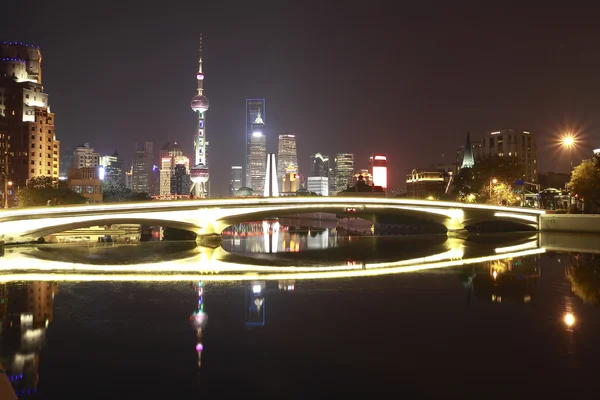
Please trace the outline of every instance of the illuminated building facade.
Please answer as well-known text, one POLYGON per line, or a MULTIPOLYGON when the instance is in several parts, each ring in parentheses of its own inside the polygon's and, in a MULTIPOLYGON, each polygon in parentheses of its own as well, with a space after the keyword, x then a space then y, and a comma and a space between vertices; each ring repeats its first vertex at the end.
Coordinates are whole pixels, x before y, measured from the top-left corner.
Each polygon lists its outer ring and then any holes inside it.
POLYGON ((411 173, 407 175, 406 188, 407 196, 411 198, 420 199, 437 199, 445 193, 446 181, 444 172, 436 170, 432 171, 417 169, 413 169, 411 173))
POLYGON ((111 156, 100 156, 100 166, 104 168, 104 179, 105 181, 117 186, 125 186, 125 177, 124 172, 123 159, 119 155, 116 149, 111 156))
MULTIPOLYGON (((283 180, 288 173, 295 175, 299 174, 296 144, 296 137, 292 134, 280 134, 278 140, 277 171, 277 175, 281 183, 281 191, 284 192, 283 185, 283 180)), ((291 182, 288 178, 287 183, 291 182)))
POLYGON ((100 176, 100 169, 97 167, 88 167, 86 168, 71 168, 68 173, 68 184, 71 190, 81 195, 87 199, 89 203, 94 204, 101 203, 103 200, 103 181, 100 176))
POLYGON ((354 167, 354 155, 347 153, 340 153, 336 155, 335 160, 334 176, 335 182, 335 192, 339 192, 347 189, 348 187, 353 185, 354 167))
POLYGON ((91 147, 89 143, 86 143, 76 147, 73 152, 71 168, 92 168, 100 166, 100 158, 99 154, 95 149, 91 147))
POLYGON ((264 133, 264 123, 261 116, 260 111, 253 125, 254 131, 251 136, 250 141, 250 149, 249 164, 250 176, 249 187, 256 192, 261 193, 263 192, 265 185, 265 179, 267 158, 266 137, 264 133))
POLYGON ((502 130, 486 133, 481 140, 481 157, 494 156, 513 158, 517 159, 522 169, 522 178, 527 182, 537 183, 537 148, 535 135, 529 131, 514 129, 506 129, 502 130))
POLYGON ((13 182, 15 186, 25 186, 28 179, 39 176, 44 176, 58 179, 59 173, 60 142, 55 137, 55 115, 50 111, 48 94, 44 92, 42 81, 42 58, 39 46, 13 42, 1 42, 0 47, 0 138, 3 152, 0 164, 0 174, 13 182))
POLYGON ((141 143, 136 143, 134 146, 134 150, 132 168, 132 192, 137 193, 152 193, 152 181, 153 155, 153 143, 148 141, 141 143))
POLYGON ((329 183, 327 177, 313 176, 309 176, 307 179, 307 189, 309 192, 313 192, 319 195, 324 196, 329 196, 329 183))
POLYGON ((276 162, 276 158, 274 153, 268 153, 266 161, 266 168, 264 185, 263 194, 264 197, 275 197, 279 196, 279 184, 277 178, 276 162))
POLYGON ((353 179, 353 185, 356 185, 358 181, 362 179, 363 182, 371 187, 374 183, 373 182, 373 177, 369 170, 365 169, 361 169, 358 173, 354 174, 353 179))
POLYGON ((189 158, 183 155, 183 151, 176 142, 172 144, 168 142, 159 152, 159 156, 161 161, 159 185, 160 189, 159 196, 167 196, 176 194, 181 195, 190 193, 191 185, 185 181, 190 181, 190 162, 189 158), (173 183, 173 180, 177 169, 178 176, 173 183), (183 188, 187 188, 187 192, 182 192, 183 188))
POLYGON ((205 78, 203 71, 202 49, 203 50, 202 36, 200 36, 199 57, 199 66, 196 74, 197 84, 197 93, 191 100, 191 109, 198 114, 198 120, 194 142, 194 148, 195 154, 194 165, 190 171, 191 180, 193 184, 191 190, 194 197, 199 198, 204 198, 209 197, 209 180, 208 149, 209 142, 206 139, 205 113, 209 107, 209 102, 207 98, 203 93, 203 82, 205 78))
POLYGON ((293 193, 295 194, 298 189, 300 189, 298 176, 296 172, 296 168, 292 165, 284 170, 284 175, 281 181, 282 185, 281 193, 293 193))
POLYGON ((373 154, 370 158, 370 172, 372 176, 374 186, 381 186, 385 190, 387 187, 387 154, 373 154))
POLYGON ((246 113, 245 111, 246 127, 245 137, 246 147, 245 174, 245 186, 251 187, 251 146, 253 133, 258 129, 264 134, 264 127, 266 119, 266 104, 265 99, 259 99, 246 99, 246 113), (255 126, 257 120, 260 121, 259 127, 255 126))
MULTIPOLYGON (((329 156, 316 153, 315 155, 310 157, 309 166, 309 173, 308 178, 315 177, 326 178, 328 186, 327 194, 322 194, 323 193, 322 189, 320 193, 325 196, 330 193, 335 191, 335 184, 334 175, 331 166, 329 156)), ((312 187, 316 190, 317 181, 313 179, 312 187)), ((308 186, 308 179, 307 182, 307 190, 317 193, 315 190, 311 190, 308 186)), ((320 188, 323 181, 319 179, 319 186, 320 188)))
POLYGON ((39 375, 40 351, 44 343, 46 331, 53 318, 53 312, 54 298, 59 289, 55 282, 29 282, 27 283, 16 283, 0 284, 0 337, 2 341, 0 348, 0 356, 6 369, 6 374, 15 392, 19 398, 30 398, 37 390, 39 375))
POLYGON ((243 175, 243 167, 241 166, 235 166, 235 165, 231 167, 230 178, 230 195, 234 196, 241 187, 242 187, 243 175))

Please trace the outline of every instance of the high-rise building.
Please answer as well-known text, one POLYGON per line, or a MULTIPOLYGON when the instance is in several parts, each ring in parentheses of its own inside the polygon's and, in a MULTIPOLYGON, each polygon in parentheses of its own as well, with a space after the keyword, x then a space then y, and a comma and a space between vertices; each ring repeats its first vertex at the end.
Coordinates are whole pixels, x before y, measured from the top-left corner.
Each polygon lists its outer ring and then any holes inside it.
POLYGON ((125 186, 125 180, 123 160, 119 155, 116 149, 111 156, 104 156, 100 157, 100 164, 104 169, 104 181, 109 182, 114 185, 119 186, 125 186))
POLYGON ((256 193, 262 193, 264 190, 267 163, 266 136, 260 130, 256 130, 252 135, 250 145, 250 188, 256 193))
POLYGON ((50 111, 49 98, 42 85, 42 57, 39 47, 15 42, 1 42, 0 47, 0 139, 3 152, 0 163, 0 176, 10 180, 16 186, 24 186, 28 179, 39 176, 46 176, 58 179, 59 173, 60 142, 55 138, 55 115, 50 111))
POLYGON ((71 167, 75 169, 82 168, 96 168, 100 166, 100 158, 99 153, 94 150, 88 142, 74 148, 71 167))
POLYGON ((534 183, 537 182, 537 149, 535 136, 529 131, 514 129, 505 129, 503 130, 485 133, 481 141, 482 156, 485 157, 492 155, 503 157, 516 158, 522 169, 522 177, 525 181, 534 183))
POLYGON ((284 170, 283 178, 280 180, 281 184, 281 188, 280 193, 296 193, 299 188, 300 190, 300 180, 296 170, 295 166, 292 165, 284 170))
POLYGON ((189 195, 191 187, 191 181, 189 173, 190 170, 189 165, 189 161, 186 156, 187 164, 181 163, 175 165, 171 178, 170 185, 170 194, 175 195, 189 195))
MULTIPOLYGON (((361 179, 363 183, 364 183, 370 186, 374 186, 374 178, 372 174, 370 173, 368 169, 362 169, 353 175, 353 185, 356 185, 361 179)), ((382 185, 378 185, 376 186, 380 186, 382 185)))
POLYGON ((346 153, 338 153, 335 158, 335 170, 334 174, 335 184, 335 192, 339 192, 344 190, 353 185, 354 167, 354 155, 346 153))
POLYGON ((318 153, 314 154, 316 155, 310 157, 309 168, 309 177, 330 177, 330 167, 329 156, 318 153))
POLYGON ((230 195, 234 196, 237 192, 242 186, 243 176, 243 167, 241 166, 235 166, 235 165, 231 167, 230 186, 230 195))
POLYGON ((373 154, 370 158, 370 172, 372 176, 373 184, 375 186, 380 186, 384 189, 388 188, 387 187, 387 154, 373 154))
POLYGON ((132 192, 137 193, 151 193, 153 188, 151 180, 153 164, 153 142, 146 141, 142 143, 136 143, 134 147, 134 151, 132 167, 132 192))
MULTIPOLYGON (((288 170, 291 174, 296 175, 299 173, 298 168, 298 164, 296 144, 296 137, 292 134, 280 134, 278 142, 277 171, 278 178, 281 183, 288 170)), ((283 191, 282 186, 280 191, 283 191)))
POLYGON ((466 141, 463 152, 463 156, 461 165, 461 169, 464 168, 471 168, 475 165, 475 160, 473 152, 473 148, 471 143, 469 131, 467 133, 466 141))
POLYGON ((126 172, 125 173, 125 185, 126 189, 128 189, 132 191, 133 185, 133 176, 132 167, 130 167, 130 170, 126 172))
POLYGON ((193 111, 198 113, 198 121, 194 143, 195 156, 194 165, 190 172, 191 178, 193 185, 191 190, 194 196, 200 198, 205 198, 209 196, 209 188, 208 184, 209 178, 209 171, 207 153, 209 143, 206 139, 205 114, 209 107, 209 102, 207 98, 203 93, 203 83, 205 76, 202 69, 202 54, 203 44, 201 35, 199 50, 199 67, 196 76, 198 84, 197 89, 197 93, 193 98, 191 102, 191 107, 193 111))
POLYGON ((252 134, 257 130, 255 123, 260 115, 261 126, 262 124, 261 130, 264 135, 264 127, 266 119, 266 104, 265 99, 246 99, 246 106, 245 119, 246 125, 245 138, 246 146, 245 173, 245 186, 251 187, 251 172, 250 163, 252 134))
MULTIPOLYGON (((180 195, 190 193, 177 193, 173 192, 173 185, 172 180, 178 166, 182 166, 185 170, 185 178, 180 177, 179 179, 184 181, 191 179, 190 174, 190 162, 189 158, 183 155, 183 151, 176 142, 172 144, 168 142, 159 152, 159 156, 161 161, 159 185, 160 188, 159 193, 160 196, 167 196, 176 194, 180 195)), ((182 188, 187 187, 177 183, 176 188, 176 192, 181 192, 182 188)), ((179 168, 179 173, 181 176, 181 168, 179 168)), ((190 184, 187 189, 191 189, 190 184)))

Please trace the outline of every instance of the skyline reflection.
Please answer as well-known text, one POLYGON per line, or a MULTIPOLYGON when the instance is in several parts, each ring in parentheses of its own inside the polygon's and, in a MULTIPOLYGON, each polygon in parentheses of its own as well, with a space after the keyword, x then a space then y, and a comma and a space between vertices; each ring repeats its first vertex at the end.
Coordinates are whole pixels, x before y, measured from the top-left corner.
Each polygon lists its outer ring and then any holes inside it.
MULTIPOLYGON (((77 353, 96 354, 67 339, 80 336, 83 343, 99 346, 103 342, 141 343, 135 350, 121 345, 115 352, 116 369, 127 359, 127 368, 144 368, 150 359, 164 365, 179 365, 167 381, 187 382, 198 378, 202 391, 211 386, 215 376, 235 376, 237 364, 257 362, 260 371, 269 362, 273 368, 260 373, 271 375, 281 366, 282 352, 299 364, 351 362, 341 352, 364 336, 370 350, 358 355, 361 365, 366 365, 376 357, 404 355, 412 364, 423 362, 421 349, 414 355, 400 342, 455 360, 457 354, 479 348, 481 343, 471 346, 472 332, 485 332, 485 340, 496 344, 491 351, 496 362, 506 354, 537 350, 525 335, 530 321, 534 331, 544 330, 546 336, 570 333, 564 345, 571 360, 582 356, 574 344, 585 333, 596 310, 591 306, 598 293, 595 275, 597 256, 583 253, 557 254, 541 246, 538 235, 525 235, 517 240, 481 237, 424 241, 402 238, 346 237, 335 232, 337 245, 318 250, 307 246, 308 235, 295 233, 300 252, 272 251, 276 243, 279 250, 287 247, 292 236, 285 228, 275 231, 267 225, 268 247, 263 233, 238 239, 249 242, 236 252, 159 243, 137 247, 148 258, 117 264, 123 249, 134 251, 135 246, 82 250, 81 256, 66 257, 63 246, 59 251, 45 251, 43 246, 24 249, 7 247, 1 268, 2 323, 0 333, 0 360, 11 377, 22 376, 11 381, 20 398, 53 389, 46 385, 58 385, 55 371, 64 356, 67 369, 77 353), (470 337, 467 343, 455 345, 457 353, 436 335, 441 331, 453 339, 470 337), (176 377, 193 362, 197 376, 176 377), (299 323, 312 329, 294 338, 299 323), (377 249, 391 247, 384 256, 377 249), (125 309, 120 320, 113 315, 125 309), (513 340, 516 331, 525 336, 513 340), (120 270, 111 271, 112 265, 120 265, 120 270), (568 262, 566 267, 557 262, 561 259, 568 262), (124 338, 109 335, 118 331, 124 338), (55 318, 55 294, 58 304, 55 318), (406 319, 414 322, 407 328, 406 319), (228 355, 236 354, 235 362, 228 355)), ((332 243, 331 232, 311 237, 322 245, 332 243)), ((96 377, 99 370, 88 357, 86 376, 96 377)), ((451 364, 439 356, 444 368, 451 364)), ((555 354, 563 349, 555 343, 555 354)), ((91 381, 81 374, 76 379, 91 381)))

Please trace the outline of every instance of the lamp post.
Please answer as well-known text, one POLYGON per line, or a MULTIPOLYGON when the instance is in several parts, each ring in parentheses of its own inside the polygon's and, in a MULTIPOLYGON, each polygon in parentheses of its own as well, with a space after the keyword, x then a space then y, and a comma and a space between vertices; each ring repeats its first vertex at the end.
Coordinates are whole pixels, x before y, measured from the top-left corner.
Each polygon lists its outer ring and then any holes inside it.
POLYGON ((489 193, 490 201, 492 198, 492 185, 497 183, 498 182, 496 178, 490 178, 489 193))
POLYGON ((4 183, 5 181, 4 190, 4 207, 5 209, 9 208, 8 205, 9 191, 8 193, 9 187, 13 186, 13 182, 8 180, 7 176, 6 178, 5 176, 4 183))
MULTIPOLYGON (((569 133, 568 133, 563 137, 562 141, 562 145, 566 147, 568 147, 567 148, 569 152, 569 179, 570 179, 572 171, 572 150, 575 144, 575 138, 569 133)), ((570 188, 568 193, 569 197, 569 206, 573 205, 572 204, 572 200, 570 188)))

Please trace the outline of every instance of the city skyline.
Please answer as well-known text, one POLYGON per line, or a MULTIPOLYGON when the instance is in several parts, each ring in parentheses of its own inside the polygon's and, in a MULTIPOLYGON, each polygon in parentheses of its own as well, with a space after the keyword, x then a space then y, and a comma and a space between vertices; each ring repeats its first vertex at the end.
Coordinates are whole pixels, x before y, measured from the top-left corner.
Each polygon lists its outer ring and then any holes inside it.
MULTIPOLYGON (((453 10, 449 8, 412 5, 407 8, 405 26, 393 25, 391 47, 381 40, 383 33, 378 29, 350 30, 343 21, 355 19, 358 10, 350 7, 337 20, 332 17, 333 7, 325 4, 314 18, 315 31, 307 33, 299 28, 307 11, 302 7, 274 8, 266 18, 285 21, 289 28, 282 33, 270 24, 255 24, 253 18, 237 18, 243 15, 259 15, 259 11, 241 7, 228 13, 220 5, 203 5, 204 15, 199 22, 187 23, 198 16, 186 8, 172 10, 179 20, 175 28, 155 32, 152 26, 170 22, 148 9, 124 31, 119 29, 96 36, 95 30, 134 11, 126 6, 118 16, 75 8, 68 10, 69 24, 53 16, 57 11, 42 5, 40 15, 29 14, 22 5, 7 6, 8 23, 0 27, 0 39, 39 44, 44 55, 44 85, 52 96, 52 109, 57 113, 56 134, 66 149, 88 141, 103 155, 118 151, 130 166, 132 142, 152 141, 157 146, 177 139, 187 155, 193 154, 193 143, 188 143, 197 122, 186 103, 197 67, 197 36, 203 31, 210 62, 206 67, 211 103, 210 130, 214 195, 228 193, 230 165, 244 164, 244 101, 249 98, 265 98, 269 103, 269 120, 266 127, 269 151, 273 150, 278 132, 295 132, 298 139, 298 160, 305 175, 309 154, 355 153, 356 169, 367 168, 369 154, 382 151, 389 155, 389 187, 402 187, 406 171, 423 165, 454 162, 454 150, 461 145, 468 130, 476 141, 487 132, 514 127, 533 131, 538 135, 539 171, 565 172, 568 166, 561 152, 553 142, 566 130, 581 131, 582 138, 597 139, 600 116, 595 109, 597 55, 582 51, 592 45, 593 37, 585 10, 522 8, 519 12, 497 5, 493 12, 475 8, 453 10), (357 76, 361 95, 374 99, 357 112, 350 112, 357 76), (251 27, 266 36, 261 45, 238 33, 251 27), (99 59, 74 74, 66 67, 81 59, 99 59), (496 29, 509 17, 513 28, 510 32, 496 29), (359 61, 347 62, 355 47, 362 52, 359 61), (409 29, 422 33, 421 38, 403 38, 409 29), (111 43, 123 40, 125 50, 117 50, 111 43), (143 107, 133 106, 144 98, 154 99, 143 107), (366 135, 357 128, 362 121, 368 131, 366 135), (61 48, 78 49, 67 53, 61 48), (327 28, 332 34, 323 36, 327 28)), ((392 25, 384 8, 366 8, 358 24, 363 28, 392 25)), ((574 162, 591 157, 591 151, 582 146, 573 153, 574 162)))

